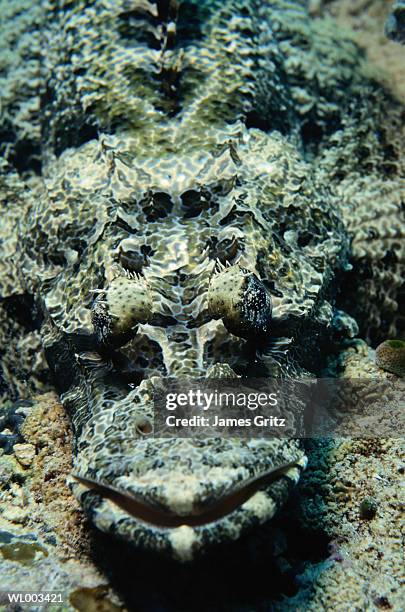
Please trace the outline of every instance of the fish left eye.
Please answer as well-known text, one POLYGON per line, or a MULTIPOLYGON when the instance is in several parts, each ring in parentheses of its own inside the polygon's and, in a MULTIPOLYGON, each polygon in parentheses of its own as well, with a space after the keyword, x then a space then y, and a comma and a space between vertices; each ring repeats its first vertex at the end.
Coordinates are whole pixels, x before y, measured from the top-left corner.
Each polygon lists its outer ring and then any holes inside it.
POLYGON ((262 281, 252 272, 238 265, 234 265, 224 269, 214 275, 210 283, 208 293, 208 310, 213 318, 221 318, 227 330, 237 336, 249 339, 268 333, 271 324, 272 306, 271 296, 262 281))

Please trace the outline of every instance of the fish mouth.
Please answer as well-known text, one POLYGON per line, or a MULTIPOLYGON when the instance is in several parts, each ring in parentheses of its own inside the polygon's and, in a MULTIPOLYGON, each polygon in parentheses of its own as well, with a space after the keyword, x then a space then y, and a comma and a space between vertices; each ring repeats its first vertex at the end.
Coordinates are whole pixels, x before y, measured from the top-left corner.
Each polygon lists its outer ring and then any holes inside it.
POLYGON ((299 461, 293 461, 268 471, 243 483, 236 489, 209 504, 195 506, 190 513, 184 514, 172 512, 168 509, 163 509, 148 503, 138 498, 129 491, 124 491, 109 484, 98 482, 75 474, 71 476, 81 485, 98 494, 104 499, 109 501, 135 520, 157 528, 171 529, 183 526, 194 527, 202 527, 225 518, 241 507, 259 491, 285 475, 293 468, 303 469, 306 465, 299 461))

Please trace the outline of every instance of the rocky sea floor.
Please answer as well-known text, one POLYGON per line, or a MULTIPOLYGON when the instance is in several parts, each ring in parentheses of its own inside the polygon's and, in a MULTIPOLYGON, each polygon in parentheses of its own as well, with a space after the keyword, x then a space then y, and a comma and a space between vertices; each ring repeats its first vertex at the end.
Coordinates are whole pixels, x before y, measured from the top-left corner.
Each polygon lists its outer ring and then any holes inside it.
MULTIPOLYGON (((168 610, 333 610, 403 610, 403 547, 400 530, 401 506, 400 488, 405 470, 403 439, 347 439, 307 441, 309 465, 295 493, 277 519, 239 542, 217 550, 191 565, 181 565, 138 553, 91 529, 65 483, 70 467, 70 442, 69 425, 55 395, 48 393, 32 404, 18 409, 27 414, 23 428, 24 442, 14 446, 14 452, 0 456, 0 561, 2 590, 43 590, 60 592, 64 603, 48 605, 50 610, 168 610)), ((337 359, 340 376, 383 378, 390 376, 375 368, 373 353, 365 343, 356 341, 337 359)), ((3 602, 0 610, 18 609, 3 602)))

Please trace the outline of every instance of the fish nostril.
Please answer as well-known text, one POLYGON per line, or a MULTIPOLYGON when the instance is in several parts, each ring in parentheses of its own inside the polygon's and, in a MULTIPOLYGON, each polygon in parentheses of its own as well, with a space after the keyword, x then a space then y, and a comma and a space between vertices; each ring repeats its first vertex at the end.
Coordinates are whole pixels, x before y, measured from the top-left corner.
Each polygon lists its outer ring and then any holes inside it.
POLYGON ((142 419, 138 419, 140 420, 136 423, 136 429, 137 433, 138 433, 145 436, 151 434, 153 430, 153 427, 151 422, 146 418, 142 419))
POLYGON ((126 251, 120 249, 119 258, 119 262, 123 268, 130 272, 139 273, 141 272, 146 262, 145 254, 130 250, 126 251))
POLYGON ((185 210, 184 218, 193 218, 199 216, 203 211, 207 211, 210 207, 210 199, 206 197, 201 191, 193 190, 188 190, 181 195, 182 204, 185 210))
POLYGON ((210 255, 211 259, 217 260, 224 265, 228 262, 234 261, 238 254, 240 250, 239 242, 236 236, 232 236, 232 238, 226 238, 219 240, 214 237, 210 239, 208 248, 209 248, 210 255))
POLYGON ((141 274, 144 268, 149 265, 149 259, 156 253, 149 245, 145 244, 140 245, 131 238, 129 238, 121 241, 118 248, 116 259, 118 263, 127 273, 134 274, 141 274))
POLYGON ((143 211, 148 222, 153 222, 159 219, 167 217, 173 209, 173 202, 169 194, 164 192, 149 192, 139 203, 143 211))

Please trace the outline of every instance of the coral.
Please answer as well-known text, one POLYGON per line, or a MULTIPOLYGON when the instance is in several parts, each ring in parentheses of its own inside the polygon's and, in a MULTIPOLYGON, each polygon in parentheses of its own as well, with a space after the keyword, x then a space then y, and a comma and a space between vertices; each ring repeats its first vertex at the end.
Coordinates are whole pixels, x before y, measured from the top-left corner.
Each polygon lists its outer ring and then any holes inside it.
POLYGON ((333 609, 337 605, 349 609, 363 608, 380 609, 384 600, 387 608, 397 611, 401 610, 401 588, 402 560, 401 543, 398 533, 401 509, 400 492, 403 465, 400 439, 360 440, 311 441, 311 470, 307 471, 302 482, 301 501, 296 509, 302 536, 312 543, 316 541, 320 533, 325 534, 335 551, 329 558, 316 561, 306 561, 294 578, 299 587, 297 594, 292 597, 285 597, 274 606, 274 610, 284 611, 303 609, 310 611, 333 609), (358 511, 365 498, 372 498, 373 514, 376 503, 378 508, 372 519, 366 518, 358 511))
POLYGON ((393 42, 384 35, 384 25, 389 15, 392 3, 379 0, 330 0, 326 2, 321 2, 322 6, 318 8, 317 16, 331 15, 337 24, 345 30, 367 54, 375 68, 374 72, 377 79, 384 84, 387 89, 393 91, 404 103, 405 99, 405 85, 402 76, 402 67, 405 60, 405 48, 393 42))
POLYGON ((32 463, 35 456, 35 447, 31 444, 16 444, 13 446, 13 450, 18 462, 25 468, 30 467, 32 463))
MULTIPOLYGON (((403 440, 392 438, 351 439, 347 438, 308 440, 309 465, 301 480, 298 502, 292 508, 292 512, 297 518, 300 536, 313 544, 322 535, 330 542, 329 551, 333 555, 318 561, 307 560, 294 577, 300 588, 295 596, 285 598, 275 606, 276 610, 327 610, 342 604, 348 609, 363 608, 378 609, 384 606, 400 611, 401 605, 402 545, 398 533, 401 509, 401 484, 404 468, 403 440)), ((389 375, 377 369, 373 362, 373 353, 365 343, 353 343, 337 356, 341 378, 357 378, 372 385, 375 381, 384 383, 389 375)), ((384 399, 384 411, 390 412, 392 399, 384 399)), ((396 392, 401 403, 404 390, 399 386, 396 392)), ((370 405, 378 404, 381 396, 370 398, 370 405)))
POLYGON ((386 340, 377 347, 375 357, 376 365, 386 371, 391 372, 401 377, 405 375, 405 342, 400 340, 386 340))
POLYGON ((388 37, 395 41, 405 44, 405 2, 402 0, 395 0, 394 4, 385 26, 385 30, 388 37))
MULTIPOLYGON (((71 434, 65 413, 54 394, 47 394, 37 399, 31 407, 21 428, 24 444, 15 445, 16 456, 0 454, 0 563, 1 585, 3 592, 20 590, 22 585, 29 584, 31 590, 61 593, 62 603, 55 602, 51 608, 56 610, 74 610, 84 600, 91 604, 93 598, 104 609, 114 610, 121 602, 106 584, 106 578, 95 566, 90 557, 87 531, 76 501, 71 495, 65 481, 71 467, 71 434), (32 463, 23 467, 18 461, 23 446, 36 451, 32 463)), ((10 604, 0 594, 0 607, 10 604)))
POLYGON ((30 402, 21 401, 11 405, 6 403, 0 407, 0 446, 6 454, 13 452, 14 445, 21 441, 21 433, 20 429, 23 422, 24 421, 25 411, 29 409, 30 402))
POLYGON ((378 508, 378 504, 374 498, 370 497, 366 497, 360 502, 359 510, 361 518, 365 519, 369 519, 373 518, 376 514, 378 508))

